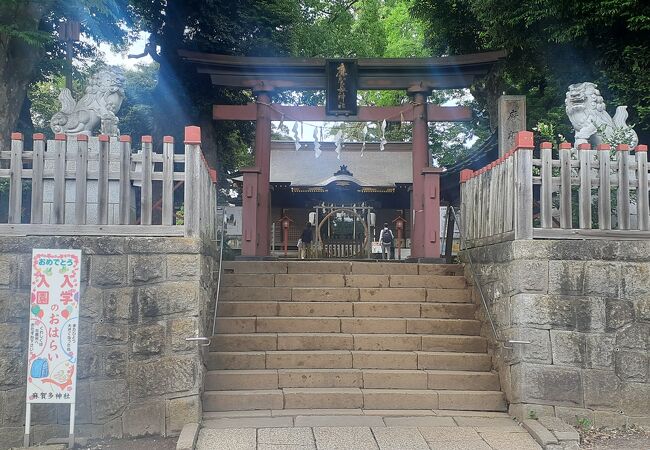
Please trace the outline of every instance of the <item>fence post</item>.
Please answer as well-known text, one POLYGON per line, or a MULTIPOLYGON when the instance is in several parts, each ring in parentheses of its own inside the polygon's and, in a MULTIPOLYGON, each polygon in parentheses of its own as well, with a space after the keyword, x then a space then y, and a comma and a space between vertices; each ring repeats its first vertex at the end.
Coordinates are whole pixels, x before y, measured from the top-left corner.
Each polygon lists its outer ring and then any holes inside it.
POLYGON ((120 147, 120 179, 119 196, 120 200, 119 213, 119 223, 123 225, 129 225, 131 216, 130 211, 130 207, 131 197, 130 199, 131 189, 130 173, 131 167, 131 156, 132 152, 131 147, 131 137, 127 135, 123 135, 119 137, 120 147))
POLYGON ((141 225, 152 225, 152 173, 153 169, 152 160, 152 136, 148 135, 141 136, 141 161, 142 169, 141 194, 141 225))
POLYGON ((582 229, 591 229, 591 145, 587 143, 583 143, 578 145, 580 187, 579 188, 579 227, 582 229))
POLYGON ((560 171, 560 225, 562 229, 572 229, 572 197, 571 174, 571 144, 567 142, 564 142, 559 144, 560 171))
POLYGON ((173 136, 164 136, 163 141, 163 170, 162 193, 162 225, 172 225, 174 212, 173 209, 173 194, 174 148, 174 140, 173 136))
POLYGON ((66 153, 67 149, 67 138, 65 134, 55 134, 55 151, 54 172, 53 205, 52 204, 54 224, 61 224, 65 223, 65 198, 66 200, 65 179, 66 153))
POLYGON ((22 169, 23 171, 22 155, 24 146, 23 133, 11 133, 11 159, 9 202, 8 223, 21 223, 22 209, 22 169))
POLYGON ((619 144, 616 148, 618 163, 618 186, 617 205, 618 227, 621 230, 630 230, 630 204, 629 181, 629 146, 626 144, 619 144))
POLYGON ((541 158, 541 226, 548 229, 553 228, 552 215, 552 194, 553 190, 552 185, 552 144, 549 142, 542 142, 540 146, 541 158))
POLYGON ((193 126, 185 127, 185 178, 184 201, 184 216, 185 236, 190 237, 198 237, 200 233, 200 183, 201 145, 201 132, 200 127, 193 126))
POLYGON ((43 220, 43 182, 44 162, 45 140, 45 135, 41 133, 34 133, 33 138, 32 178, 31 217, 30 222, 34 224, 42 224, 43 220))
POLYGON ((599 163, 599 203, 598 207, 599 217, 599 229, 604 230, 611 230, 611 196, 610 173, 610 153, 611 147, 607 144, 601 144, 597 146, 599 163))
POLYGON ((110 136, 103 134, 99 136, 99 147, 98 182, 98 224, 103 225, 108 224, 109 196, 108 190, 109 188, 109 165, 110 143, 110 136))
POLYGON ((638 221, 638 230, 647 231, 650 229, 650 211, 649 202, 648 179, 648 149, 647 145, 637 145, 635 149, 637 164, 637 199, 638 209, 637 213, 638 221))
POLYGON ((469 231, 471 201, 468 194, 469 185, 468 183, 471 179, 473 172, 471 169, 463 169, 460 173, 460 221, 459 228, 463 231, 460 235, 461 241, 461 248, 465 248, 466 244, 465 241, 466 237, 465 236, 469 231))
POLYGON ((515 176, 515 239, 533 239, 533 185, 532 162, 533 150, 534 146, 533 141, 533 133, 528 131, 522 131, 517 133, 515 140, 515 159, 516 163, 515 176))
POLYGON ((77 225, 86 224, 87 216, 87 181, 88 159, 88 135, 81 134, 77 136, 77 153, 75 159, 75 222, 77 225))

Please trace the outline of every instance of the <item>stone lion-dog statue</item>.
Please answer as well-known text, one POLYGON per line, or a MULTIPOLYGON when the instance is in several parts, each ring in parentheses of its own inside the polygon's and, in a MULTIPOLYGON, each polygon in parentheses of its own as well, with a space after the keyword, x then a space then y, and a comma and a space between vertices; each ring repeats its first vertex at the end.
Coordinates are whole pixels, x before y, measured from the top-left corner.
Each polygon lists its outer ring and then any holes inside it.
POLYGON ((74 99, 70 90, 65 87, 58 97, 62 105, 61 110, 52 117, 50 122, 51 128, 57 134, 77 135, 82 134, 90 136, 95 129, 100 125, 100 133, 118 137, 119 131, 117 125, 119 120, 116 114, 120 108, 125 96, 123 87, 124 83, 124 75, 121 69, 113 67, 101 70, 92 76, 85 90, 85 94, 78 102, 74 99))
POLYGON ((611 141, 615 134, 624 137, 625 142, 633 149, 638 143, 637 133, 625 123, 628 117, 627 106, 618 106, 613 118, 607 113, 603 98, 600 94, 596 84, 589 82, 583 82, 570 85, 566 94, 565 105, 567 114, 575 130, 575 143, 576 147, 580 144, 589 143, 595 146, 601 144, 605 141, 611 141))

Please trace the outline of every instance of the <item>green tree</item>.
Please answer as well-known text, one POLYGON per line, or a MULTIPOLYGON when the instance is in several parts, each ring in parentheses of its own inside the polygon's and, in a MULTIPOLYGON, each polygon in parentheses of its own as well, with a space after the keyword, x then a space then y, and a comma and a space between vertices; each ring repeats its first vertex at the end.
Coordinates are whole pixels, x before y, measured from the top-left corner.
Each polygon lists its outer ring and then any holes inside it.
MULTIPOLYGON (((86 35, 98 42, 123 43, 126 36, 123 26, 129 23, 126 0, 1 0, 0 5, 0 148, 7 148, 10 133, 15 130, 22 111, 26 111, 25 104, 27 90, 30 83, 41 81, 47 76, 60 73, 63 66, 63 57, 62 46, 56 39, 58 24, 65 18, 81 21, 86 35)), ((74 49, 82 54, 89 54, 93 47, 87 43, 78 43, 74 49)))
POLYGON ((497 49, 506 49, 509 55, 503 66, 483 83, 474 87, 473 93, 492 117, 496 117, 496 100, 502 92, 527 95, 528 129, 541 122, 551 122, 559 133, 568 135, 570 127, 563 110, 564 95, 569 84, 584 81, 595 81, 610 107, 626 103, 630 108, 631 123, 636 123, 642 141, 650 138, 650 53, 647 36, 650 26, 650 4, 642 0, 577 0, 569 2, 560 2, 552 0, 416 0, 412 10, 414 16, 426 23, 428 44, 435 54, 458 54, 497 49))

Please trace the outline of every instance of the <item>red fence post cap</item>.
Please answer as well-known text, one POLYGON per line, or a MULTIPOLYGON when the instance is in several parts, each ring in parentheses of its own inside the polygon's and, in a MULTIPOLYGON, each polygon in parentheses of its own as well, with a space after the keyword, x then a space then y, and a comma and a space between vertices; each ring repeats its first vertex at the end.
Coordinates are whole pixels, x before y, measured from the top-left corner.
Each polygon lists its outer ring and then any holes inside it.
POLYGON ((540 144, 540 149, 552 149, 552 143, 550 142, 545 141, 540 144))
POLYGON ((471 177, 473 171, 470 169, 462 169, 460 173, 460 182, 463 183, 469 180, 471 177))
POLYGON ((141 142, 144 143, 152 143, 153 141, 153 139, 151 135, 145 135, 141 136, 141 142))
POLYGON ((611 150, 611 146, 608 144, 601 144, 597 145, 597 150, 602 151, 607 151, 611 150))
POLYGON ((23 140, 23 134, 19 132, 15 132, 11 133, 11 140, 23 140))
POLYGON ((41 133, 34 133, 33 136, 33 140, 45 140, 45 134, 41 133))
POLYGON ((57 141, 65 141, 66 139, 66 135, 64 134, 55 134, 54 139, 57 141))
POLYGON ((132 141, 132 139, 130 135, 123 135, 119 136, 119 142, 126 142, 131 143, 132 141))
POLYGON ((578 145, 578 150, 591 150, 591 144, 587 143, 582 143, 578 145))
POLYGON ((629 151, 629 145, 627 144, 619 144, 616 146, 616 150, 619 151, 629 151))
POLYGON ((533 133, 529 131, 521 131, 516 134, 515 141, 515 147, 520 148, 533 149, 534 145, 533 133))
POLYGON ((636 146, 635 150, 638 152, 647 152, 648 150, 648 149, 647 145, 643 144, 640 144, 636 146))
POLYGON ((559 149, 562 150, 570 150, 572 147, 571 143, 567 142, 563 142, 559 144, 559 149))
POLYGON ((99 137, 99 142, 110 142, 110 136, 105 134, 100 134, 99 137))
POLYGON ((216 169, 209 168, 209 173, 212 183, 217 183, 217 173, 216 169))
POLYGON ((77 141, 82 141, 86 142, 90 140, 89 139, 88 135, 82 134, 76 135, 77 141))
POLYGON ((163 143, 174 143, 174 137, 172 136, 164 136, 163 139, 163 143))
POLYGON ((185 126, 184 144, 194 144, 196 145, 201 144, 201 131, 200 127, 196 126, 185 126))

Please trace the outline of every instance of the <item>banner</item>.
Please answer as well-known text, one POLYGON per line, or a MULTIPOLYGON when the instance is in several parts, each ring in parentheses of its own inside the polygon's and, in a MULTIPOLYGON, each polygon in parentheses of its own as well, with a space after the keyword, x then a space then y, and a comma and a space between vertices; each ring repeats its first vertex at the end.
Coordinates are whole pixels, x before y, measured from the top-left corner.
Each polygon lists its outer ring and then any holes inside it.
POLYGON ((30 316, 27 385, 27 403, 75 403, 77 364, 77 349, 79 330, 80 278, 81 250, 50 250, 34 249, 32 257, 30 316))

